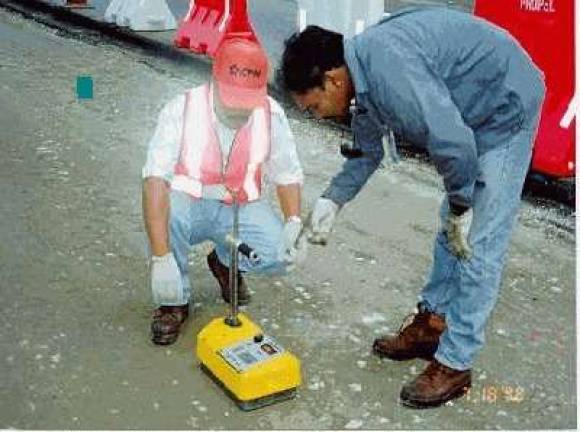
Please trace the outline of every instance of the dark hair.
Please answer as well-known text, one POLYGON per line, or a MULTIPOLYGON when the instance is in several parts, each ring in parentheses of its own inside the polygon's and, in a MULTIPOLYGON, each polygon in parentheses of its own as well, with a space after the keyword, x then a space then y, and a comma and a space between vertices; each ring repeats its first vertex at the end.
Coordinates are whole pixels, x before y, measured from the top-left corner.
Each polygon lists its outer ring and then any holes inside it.
POLYGON ((282 58, 281 67, 278 72, 281 83, 289 92, 303 93, 313 88, 322 86, 325 72, 344 65, 343 35, 314 25, 310 25, 300 33, 295 33, 285 41, 285 48, 282 58))

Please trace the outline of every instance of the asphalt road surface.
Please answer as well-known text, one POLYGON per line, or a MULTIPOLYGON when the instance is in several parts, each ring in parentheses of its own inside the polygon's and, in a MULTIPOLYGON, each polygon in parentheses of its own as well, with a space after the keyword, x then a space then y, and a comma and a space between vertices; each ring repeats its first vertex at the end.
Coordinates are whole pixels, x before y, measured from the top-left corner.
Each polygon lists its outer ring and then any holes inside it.
MULTIPOLYGON (((53 30, 0 9, 0 212, 2 219, 0 227, 0 428, 69 429, 403 429, 523 429, 576 427, 575 239, 573 210, 550 202, 524 201, 508 260, 500 299, 487 328, 487 343, 474 368, 474 386, 470 396, 436 410, 418 411, 406 409, 398 403, 399 388, 425 367, 422 361, 395 363, 370 356, 370 345, 376 335, 395 330, 412 309, 430 266, 438 205, 444 192, 433 167, 412 157, 395 166, 386 162, 357 199, 341 212, 333 239, 327 248, 311 247, 308 263, 285 278, 247 278, 255 298, 245 311, 270 334, 301 359, 304 382, 295 400, 244 414, 200 371, 193 353, 196 333, 211 319, 227 311, 204 261, 207 245, 195 249, 190 257, 196 307, 176 345, 164 348, 150 344, 148 332, 151 309, 144 231, 141 220, 140 171, 160 107, 175 94, 207 80, 207 66, 178 65, 90 36, 53 30), (74 86, 78 75, 94 77, 94 100, 77 101, 74 86)), ((337 130, 306 120, 291 110, 289 114, 306 174, 304 205, 311 205, 342 161, 337 151, 341 136, 337 130)))

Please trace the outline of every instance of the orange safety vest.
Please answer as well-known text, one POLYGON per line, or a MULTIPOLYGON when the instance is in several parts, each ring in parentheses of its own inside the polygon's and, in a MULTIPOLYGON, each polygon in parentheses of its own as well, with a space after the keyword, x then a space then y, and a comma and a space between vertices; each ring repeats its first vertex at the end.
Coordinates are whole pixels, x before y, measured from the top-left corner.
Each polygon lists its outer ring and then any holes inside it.
POLYGON ((223 159, 216 128, 213 110, 213 91, 209 84, 186 91, 180 154, 174 170, 174 175, 171 185, 173 189, 182 191, 197 199, 202 198, 203 185, 224 185, 227 191, 222 201, 229 204, 233 202, 232 193, 236 192, 239 204, 258 200, 261 196, 262 180, 262 164, 269 158, 270 148, 270 105, 268 101, 263 107, 254 109, 247 123, 236 133, 225 168, 222 167, 223 159))

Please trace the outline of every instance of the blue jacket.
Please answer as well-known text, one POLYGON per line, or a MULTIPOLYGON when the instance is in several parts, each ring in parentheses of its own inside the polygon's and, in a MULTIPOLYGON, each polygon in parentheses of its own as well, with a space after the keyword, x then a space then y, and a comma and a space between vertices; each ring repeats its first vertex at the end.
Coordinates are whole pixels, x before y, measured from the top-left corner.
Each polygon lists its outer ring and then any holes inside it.
POLYGON ((346 63, 355 88, 357 112, 351 120, 355 143, 364 152, 361 158, 347 160, 323 195, 341 205, 353 199, 379 165, 384 155, 382 136, 389 128, 408 142, 426 149, 442 177, 450 202, 471 207, 475 181, 479 173, 478 156, 506 142, 508 138, 533 121, 544 94, 543 76, 522 48, 506 31, 472 15, 451 9, 430 7, 405 9, 386 18, 357 36, 344 42, 346 63))

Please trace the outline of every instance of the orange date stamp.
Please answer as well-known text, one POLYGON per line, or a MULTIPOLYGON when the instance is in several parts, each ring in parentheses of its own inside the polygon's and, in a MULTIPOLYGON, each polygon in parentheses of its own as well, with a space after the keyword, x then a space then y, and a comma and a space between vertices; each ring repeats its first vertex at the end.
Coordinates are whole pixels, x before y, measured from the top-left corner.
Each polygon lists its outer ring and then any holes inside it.
POLYGON ((490 403, 488 404, 505 402, 510 403, 521 403, 525 398, 526 393, 524 388, 518 385, 497 385, 493 385, 473 386, 472 388, 468 389, 465 395, 467 401, 474 403, 490 403))

